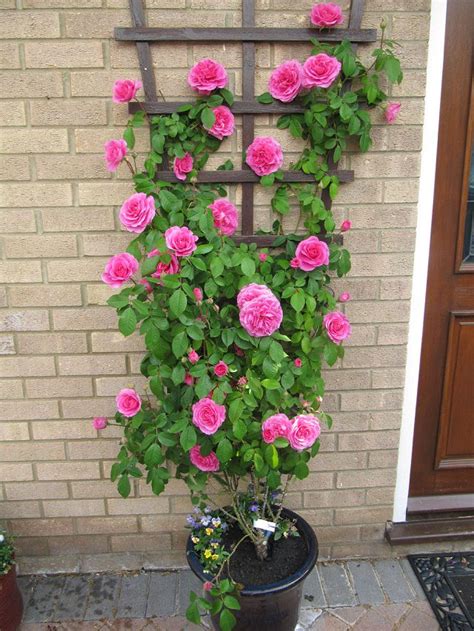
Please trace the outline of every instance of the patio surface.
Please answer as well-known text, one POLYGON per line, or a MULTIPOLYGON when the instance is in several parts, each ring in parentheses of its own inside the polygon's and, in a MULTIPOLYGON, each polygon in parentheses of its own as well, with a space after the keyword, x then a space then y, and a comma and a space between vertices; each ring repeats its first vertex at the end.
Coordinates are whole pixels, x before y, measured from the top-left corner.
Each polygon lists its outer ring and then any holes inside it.
MULTIPOLYGON (((24 596, 25 610, 21 631, 143 631, 179 631, 209 628, 206 623, 202 628, 187 622, 184 616, 189 590, 200 591, 200 583, 189 570, 97 574, 45 575, 23 576, 18 579, 24 596)), ((298 631, 344 631, 350 629, 361 631, 436 631, 439 626, 406 559, 392 560, 333 562, 319 563, 306 581, 298 631)))

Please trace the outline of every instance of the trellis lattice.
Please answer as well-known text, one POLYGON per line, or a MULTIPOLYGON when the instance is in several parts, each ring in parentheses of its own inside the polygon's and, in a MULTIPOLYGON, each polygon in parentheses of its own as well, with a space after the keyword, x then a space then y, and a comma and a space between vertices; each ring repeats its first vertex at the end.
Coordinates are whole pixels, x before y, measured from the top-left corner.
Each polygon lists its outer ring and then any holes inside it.
MULTIPOLYGON (((244 148, 248 147, 254 139, 255 116, 261 114, 274 114, 297 113, 304 111, 297 104, 285 103, 259 104, 255 98, 255 51, 257 42, 278 42, 282 43, 299 42, 308 42, 312 36, 323 42, 339 42, 346 39, 355 45, 377 41, 376 29, 361 29, 365 0, 352 0, 348 28, 319 31, 313 28, 272 28, 255 26, 255 0, 242 0, 242 27, 194 28, 165 28, 147 27, 144 0, 130 0, 133 27, 115 27, 115 39, 121 41, 132 41, 136 43, 146 101, 140 105, 149 114, 168 114, 176 111, 182 102, 158 102, 150 45, 155 42, 240 42, 242 46, 242 100, 234 102, 231 108, 234 113, 242 116, 242 143, 244 148)), ((200 183, 242 184, 242 196, 241 236, 235 237, 236 241, 268 246, 274 241, 274 235, 254 235, 254 186, 260 180, 243 161, 240 170, 203 171, 197 176, 200 183)), ((283 171, 283 182, 314 182, 314 176, 297 171, 283 171)), ((336 174, 341 182, 353 182, 353 172, 349 170, 339 170, 331 169, 330 174, 336 174)), ((171 170, 163 169, 159 176, 162 181, 178 182, 171 170)), ((329 209, 331 202, 327 191, 323 191, 323 200, 329 209)), ((130 112, 136 111, 139 106, 135 103, 130 103, 130 112)))

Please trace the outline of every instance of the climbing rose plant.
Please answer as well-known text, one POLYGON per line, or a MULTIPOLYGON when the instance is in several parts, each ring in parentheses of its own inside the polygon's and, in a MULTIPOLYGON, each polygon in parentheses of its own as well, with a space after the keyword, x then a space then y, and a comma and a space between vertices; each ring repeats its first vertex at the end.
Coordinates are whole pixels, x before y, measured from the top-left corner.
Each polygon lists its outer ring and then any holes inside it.
MULTIPOLYGON (((394 122, 401 104, 388 103, 381 82, 400 83, 402 76, 393 41, 386 40, 382 23, 382 38, 370 65, 363 65, 348 40, 332 46, 311 38, 312 50, 305 62, 287 60, 269 74, 269 90, 257 99, 262 103, 298 101, 304 113, 282 115, 276 125, 303 141, 303 152, 291 168, 314 177, 310 183, 284 183, 281 169, 284 159, 283 148, 273 136, 258 136, 245 151, 245 159, 264 187, 273 187, 273 248, 267 249, 234 241, 240 215, 223 185, 197 183, 197 176, 224 139, 236 132, 226 68, 212 59, 202 59, 189 71, 188 82, 199 98, 169 115, 150 116, 151 149, 140 169, 134 149, 135 129, 145 124, 145 112, 139 109, 128 122, 122 138, 105 144, 106 167, 113 172, 123 161, 131 171, 136 192, 122 204, 119 215, 123 228, 134 236, 127 250, 110 258, 101 279, 118 292, 107 300, 117 310, 119 329, 126 337, 138 330, 147 348, 140 368, 148 383, 146 398, 130 387, 117 393, 115 423, 123 428, 122 445, 111 475, 123 497, 131 493, 131 479, 144 476, 156 495, 163 493, 170 477, 182 478, 189 488, 196 512, 188 518, 195 550, 210 578, 204 585, 208 598, 193 596, 187 617, 197 623, 202 611, 220 615, 221 629, 231 629, 236 621, 231 609, 238 609, 238 585, 224 575, 231 554, 222 543, 222 535, 231 523, 238 523, 244 538, 253 541, 259 560, 268 555, 266 531, 253 527, 254 518, 276 522, 276 537, 296 535, 295 527, 280 515, 290 480, 308 477, 310 460, 319 452, 321 425, 331 426, 331 417, 323 411, 325 384, 320 372, 325 364, 332 366, 344 353, 342 342, 351 335, 351 325, 338 304, 351 299, 346 291, 336 298, 330 284, 334 275, 342 277, 350 270, 350 256, 339 235, 352 227, 349 219, 336 228, 332 211, 324 202, 323 190, 335 200, 340 182, 331 170, 354 139, 363 152, 371 146, 371 108, 383 108, 388 123, 394 122), (211 480, 226 494, 227 507, 212 510, 211 480), (298 209, 296 226, 285 233, 282 220, 294 206, 298 209), (162 181, 156 167, 171 165, 176 181, 162 181)), ((310 21, 319 28, 332 27, 344 21, 339 5, 318 3, 311 11, 310 21)), ((116 81, 113 101, 124 103, 136 98, 140 81, 116 81)), ((97 416, 93 427, 103 430, 110 421, 97 416)), ((229 159, 219 169, 233 169, 229 159)))

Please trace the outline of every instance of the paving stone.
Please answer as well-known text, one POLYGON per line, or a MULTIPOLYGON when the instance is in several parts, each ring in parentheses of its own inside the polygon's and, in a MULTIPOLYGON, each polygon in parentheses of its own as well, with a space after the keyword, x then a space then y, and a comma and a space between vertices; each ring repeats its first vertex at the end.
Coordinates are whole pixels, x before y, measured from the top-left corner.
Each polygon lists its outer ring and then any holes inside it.
POLYGON ((189 570, 179 572, 179 591, 178 610, 178 614, 184 615, 189 604, 189 595, 190 591, 194 591, 199 595, 202 591, 202 582, 195 576, 193 572, 189 570))
POLYGON ((385 598, 378 581, 373 568, 369 562, 365 561, 354 561, 347 563, 347 567, 352 578, 355 591, 359 601, 362 604, 377 605, 385 602, 385 598))
POLYGON ((400 562, 403 570, 408 580, 418 599, 422 601, 426 601, 426 597, 422 588, 408 560, 409 559, 401 559, 400 562))
POLYGON ((331 609, 330 613, 348 624, 353 625, 366 613, 367 609, 361 606, 354 606, 352 607, 348 607, 331 609))
POLYGON ((84 615, 84 620, 96 620, 104 618, 110 618, 114 616, 114 612, 120 589, 121 576, 115 575, 101 575, 93 577, 91 583, 87 608, 84 615))
MULTIPOLYGON (((381 609, 383 609, 384 605, 380 605, 369 609, 366 612, 351 628, 357 631, 394 631, 394 626, 381 615, 381 609)), ((427 631, 429 630, 417 629, 415 628, 410 631, 427 631)))
POLYGON ((415 607, 411 607, 409 612, 402 620, 397 628, 400 631, 434 631, 440 628, 434 614, 430 613, 426 613, 415 607))
POLYGON ((178 585, 178 572, 172 572, 167 573, 157 572, 151 572, 150 577, 146 617, 159 616, 172 616, 176 611, 176 605, 178 585))
POLYGON ((394 628, 401 619, 403 618, 410 608, 410 603, 389 603, 381 606, 377 608, 381 616, 382 616, 391 623, 394 628))
POLYGON ((144 618, 146 613, 150 575, 149 573, 141 573, 136 575, 122 576, 121 590, 117 606, 117 618, 144 618))
POLYGON ((322 608, 326 607, 327 603, 322 589, 320 576, 318 570, 318 566, 316 566, 308 576, 304 582, 303 591, 302 607, 309 607, 322 608))
POLYGON ((26 610, 31 596, 33 592, 36 581, 36 576, 21 576, 17 578, 17 583, 22 594, 24 610, 26 610))
POLYGON ((356 600, 343 565, 336 563, 326 564, 319 565, 319 570, 322 580, 322 585, 326 596, 328 607, 351 606, 356 604, 356 600))
POLYGON ((55 576, 53 577, 39 577, 35 583, 33 592, 30 596, 23 618, 24 622, 47 622, 53 619, 54 612, 59 600, 65 581, 65 576, 55 576))
POLYGON ((382 588, 390 600, 395 603, 414 601, 414 593, 402 569, 398 560, 380 560, 374 562, 375 569, 381 581, 382 588))
POLYGON ((296 626, 295 631, 307 631, 321 615, 324 615, 322 609, 308 608, 301 609, 297 625, 296 626))
POLYGON ((331 615, 327 612, 326 612, 316 620, 316 621, 309 629, 309 631, 347 631, 348 627, 347 624, 343 622, 339 619, 331 615))
POLYGON ((86 609, 90 585, 89 586, 90 575, 74 575, 67 577, 61 597, 61 599, 55 613, 54 620, 83 620, 84 614, 86 609))

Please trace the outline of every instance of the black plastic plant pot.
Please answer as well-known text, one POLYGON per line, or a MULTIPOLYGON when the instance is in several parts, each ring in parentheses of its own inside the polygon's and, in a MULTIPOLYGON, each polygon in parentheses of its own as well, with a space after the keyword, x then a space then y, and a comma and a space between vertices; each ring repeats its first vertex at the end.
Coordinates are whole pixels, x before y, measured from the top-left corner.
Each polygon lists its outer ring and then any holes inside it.
MULTIPOLYGON (((296 513, 288 509, 283 509, 282 516, 296 521, 296 526, 307 547, 307 555, 304 563, 297 572, 277 582, 256 586, 247 585, 242 591, 239 598, 241 609, 233 612, 237 619, 237 624, 232 631, 293 631, 297 625, 304 581, 315 565, 318 555, 318 541, 312 528, 303 518, 296 513)), ((204 573, 200 562, 195 552, 190 537, 187 543, 187 558, 189 566, 196 576, 203 582, 209 580, 209 575, 204 573)), ((218 616, 212 618, 214 630, 220 631, 218 616)))

